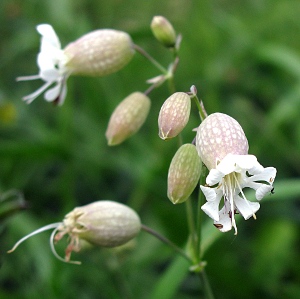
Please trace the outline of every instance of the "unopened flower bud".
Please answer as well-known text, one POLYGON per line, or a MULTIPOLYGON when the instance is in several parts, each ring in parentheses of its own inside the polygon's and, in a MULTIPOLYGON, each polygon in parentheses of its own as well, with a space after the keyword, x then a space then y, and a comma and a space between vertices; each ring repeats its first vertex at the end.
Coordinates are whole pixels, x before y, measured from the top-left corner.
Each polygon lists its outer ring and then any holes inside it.
POLYGON ((32 236, 44 231, 51 229, 54 229, 50 238, 50 244, 53 254, 61 261, 79 264, 81 262, 74 261, 70 261, 71 253, 80 251, 82 247, 86 247, 86 242, 93 245, 108 247, 114 247, 122 245, 133 239, 139 232, 141 228, 141 224, 140 219, 136 212, 123 204, 106 200, 104 201, 99 201, 83 206, 76 208, 65 216, 63 222, 53 223, 45 226, 33 232, 19 240, 9 252, 13 252, 20 244, 32 236), (55 249, 54 243, 62 239, 66 234, 68 236, 69 243, 65 251, 65 259, 59 256, 55 249))
POLYGON ((132 58, 134 54, 133 44, 130 36, 125 32, 109 29, 102 29, 100 30, 92 31, 66 46, 63 53, 66 55, 67 59, 65 66, 72 74, 80 75, 99 76, 104 76, 116 72, 125 66, 132 58))
POLYGON ((161 16, 154 16, 151 23, 151 27, 153 34, 157 40, 165 46, 168 47, 174 47, 176 43, 176 33, 172 25, 165 17, 161 16))
POLYGON ((124 244, 136 236, 140 230, 141 226, 139 216, 129 207, 117 202, 109 201, 99 201, 80 207, 76 208, 64 217, 63 223, 59 230, 62 234, 68 233, 71 237, 82 239, 96 245, 107 247, 115 247, 124 244))
POLYGON ((151 103, 150 99, 144 94, 140 92, 134 92, 125 98, 115 109, 110 118, 106 132, 106 137, 109 145, 113 146, 119 144, 131 136, 138 131, 145 121, 148 115, 150 109, 151 103))
POLYGON ((181 92, 176 92, 169 97, 164 103, 161 108, 158 119, 159 137, 163 140, 175 137, 181 132, 186 125, 189 119, 191 107, 191 100, 188 94, 181 92))
POLYGON ((177 151, 172 160, 169 168, 168 177, 168 197, 173 204, 177 204, 186 201, 191 194, 195 188, 198 182, 200 177, 202 164, 198 154, 196 148, 193 144, 183 144, 177 151))

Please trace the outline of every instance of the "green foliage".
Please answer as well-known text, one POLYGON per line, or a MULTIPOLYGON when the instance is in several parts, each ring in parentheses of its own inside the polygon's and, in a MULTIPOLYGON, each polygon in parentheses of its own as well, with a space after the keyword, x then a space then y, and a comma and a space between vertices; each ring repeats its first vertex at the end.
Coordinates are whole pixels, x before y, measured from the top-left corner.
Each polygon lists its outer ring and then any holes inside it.
MULTIPOLYGON (((170 94, 165 84, 148 95, 152 101, 151 111, 146 122, 139 132, 118 147, 107 147, 105 132, 110 115, 119 102, 132 92, 146 90, 148 85, 144 82, 160 73, 143 57, 136 54, 131 63, 118 73, 102 78, 71 77, 68 81, 68 93, 64 106, 57 107, 45 102, 41 96, 28 106, 20 99, 38 88, 42 82, 14 82, 17 76, 37 74, 36 57, 39 50, 39 36, 35 29, 36 24, 49 23, 55 28, 63 46, 90 31, 99 28, 112 28, 128 32, 136 44, 142 46, 164 66, 168 65, 173 56, 151 36, 150 23, 153 15, 162 15, 168 18, 176 29, 183 37, 175 79, 176 91, 189 91, 191 85, 195 85, 208 113, 223 112, 235 118, 242 126, 249 140, 250 153, 256 155, 263 166, 275 166, 279 174, 275 182, 275 194, 263 200, 256 220, 239 221, 239 232, 236 237, 230 232, 223 234, 213 227, 212 220, 205 216, 202 241, 208 277, 216 298, 300 298, 299 249, 300 143, 300 2, 296 0, 257 0, 235 1, 205 0, 104 1, 86 0, 1 0, 0 5, 0 139, 0 193, 15 189, 22 191, 29 206, 27 210, 5 219, 1 218, 1 253, 0 298, 84 298, 161 298, 204 298, 199 277, 188 272, 188 262, 148 234, 142 233, 136 238, 135 245, 124 252, 94 248, 74 254, 74 259, 83 261, 81 266, 65 264, 53 258, 49 246, 47 232, 24 243, 12 255, 5 254, 19 238, 48 223, 61 221, 65 215, 75 207, 102 199, 107 199, 125 203, 138 212, 144 224, 155 229, 183 248, 188 234, 185 208, 181 205, 173 206, 167 198, 167 175, 169 164, 178 147, 177 140, 165 142, 158 137, 157 117, 161 106, 170 94)), ((194 108, 190 121, 182 134, 183 142, 191 142, 196 134, 191 130, 199 125, 199 117, 194 108)), ((64 244, 58 244, 57 249, 63 255, 64 244)), ((193 195, 193 207, 197 208, 195 191, 193 195)))

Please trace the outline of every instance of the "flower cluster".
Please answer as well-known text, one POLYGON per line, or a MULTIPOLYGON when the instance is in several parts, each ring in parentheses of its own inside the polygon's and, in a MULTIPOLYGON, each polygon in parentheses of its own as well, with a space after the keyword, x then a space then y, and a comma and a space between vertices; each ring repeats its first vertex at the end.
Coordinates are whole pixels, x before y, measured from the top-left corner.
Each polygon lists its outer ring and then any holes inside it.
MULTIPOLYGON (((191 101, 195 98, 202 122, 196 130, 196 137, 193 142, 181 145, 175 154, 169 166, 167 196, 173 204, 180 204, 188 199, 199 183, 203 164, 209 169, 205 185, 199 185, 206 198, 206 203, 200 208, 214 221, 214 225, 223 233, 234 229, 237 235, 236 214, 241 214, 244 219, 255 218, 260 206, 259 202, 251 202, 245 197, 244 188, 255 189, 255 197, 259 201, 272 190, 277 170, 273 167, 264 168, 254 155, 248 154, 249 146, 243 129, 235 119, 223 113, 214 113, 207 116, 202 102, 198 100, 196 87, 192 86, 189 92, 176 92, 166 99, 158 114, 158 135, 163 140, 172 139, 180 134, 188 123, 191 112, 191 101)), ((166 70, 159 63, 132 42, 131 37, 125 32, 109 29, 96 30, 86 34, 62 49, 58 38, 51 25, 43 24, 36 27, 41 37, 41 48, 37 58, 39 75, 19 77, 19 81, 40 79, 46 82, 38 90, 23 98, 28 104, 43 93, 46 101, 62 105, 67 93, 66 81, 70 75, 105 76, 118 71, 130 62, 136 50, 143 54, 161 70, 162 74, 146 82, 153 85, 144 92, 133 92, 121 101, 111 115, 105 135, 109 146, 118 145, 138 131, 145 121, 150 111, 151 103, 148 94, 155 88, 166 81, 172 79, 179 60, 177 55, 181 39, 169 21, 160 15, 152 19, 151 28, 156 39, 164 46, 173 52, 174 60, 166 70)), ((33 235, 49 229, 54 229, 50 238, 51 250, 58 259, 69 263, 72 251, 80 251, 82 242, 105 247, 114 247, 124 244, 135 237, 142 227, 139 217, 133 210, 122 204, 110 201, 99 201, 75 209, 66 215, 63 221, 45 226, 21 239, 10 252, 16 249, 18 245, 33 235), (69 243, 65 252, 65 258, 61 258, 56 252, 54 244, 65 236, 69 236, 69 243)))

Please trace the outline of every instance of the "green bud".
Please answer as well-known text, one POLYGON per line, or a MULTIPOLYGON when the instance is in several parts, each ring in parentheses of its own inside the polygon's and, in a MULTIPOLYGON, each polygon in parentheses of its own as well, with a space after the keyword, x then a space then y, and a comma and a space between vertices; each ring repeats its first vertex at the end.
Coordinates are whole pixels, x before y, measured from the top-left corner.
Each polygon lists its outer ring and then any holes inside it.
POLYGON ((148 115, 150 109, 151 103, 150 99, 144 94, 140 92, 134 92, 125 98, 115 109, 110 118, 106 132, 106 136, 109 146, 117 145, 121 143, 128 138, 138 131, 145 121, 148 115))
POLYGON ((191 107, 191 100, 188 94, 181 92, 176 92, 169 97, 164 103, 161 108, 158 119, 159 137, 164 140, 175 137, 181 132, 186 125, 189 119, 191 107))
POLYGON ((168 47, 174 47, 176 43, 176 33, 172 25, 165 17, 161 16, 154 16, 151 23, 151 27, 153 34, 157 40, 165 46, 168 47))
POLYGON ((66 46, 64 53, 66 57, 65 68, 71 73, 77 75, 104 76, 118 71, 124 67, 132 58, 135 52, 131 38, 127 33, 111 29, 103 29, 97 30, 84 35, 80 38, 66 46))
POLYGON ((200 178, 202 163, 195 146, 192 144, 183 144, 177 151, 172 160, 169 168, 168 177, 168 197, 173 204, 177 204, 186 201, 193 191, 197 185, 200 178))

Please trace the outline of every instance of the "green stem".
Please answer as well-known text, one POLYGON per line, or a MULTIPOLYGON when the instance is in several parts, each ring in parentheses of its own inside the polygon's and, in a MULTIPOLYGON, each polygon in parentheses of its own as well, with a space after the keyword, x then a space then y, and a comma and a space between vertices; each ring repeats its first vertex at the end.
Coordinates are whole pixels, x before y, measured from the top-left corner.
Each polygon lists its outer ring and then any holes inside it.
POLYGON ((183 257, 189 261, 189 262, 193 261, 191 259, 183 250, 168 239, 160 234, 154 230, 147 226, 142 224, 142 226, 141 226, 144 231, 152 235, 164 243, 169 246, 183 257))
POLYGON ((167 69, 163 67, 160 63, 147 52, 142 48, 139 46, 135 44, 134 45, 135 50, 145 57, 146 58, 157 68, 164 74, 167 75, 168 73, 167 69))
POLYGON ((176 89, 173 75, 169 77, 168 80, 168 88, 171 94, 175 93, 176 91, 176 89))
POLYGON ((208 299, 214 299, 214 296, 208 279, 206 274, 205 269, 201 269, 203 270, 199 273, 200 275, 201 280, 204 288, 205 298, 208 299))
POLYGON ((206 111, 203 103, 201 99, 200 101, 199 98, 197 96, 197 90, 195 86, 193 85, 191 88, 191 92, 189 93, 192 99, 194 99, 196 105, 198 109, 201 120, 202 121, 207 117, 207 113, 206 111))
POLYGON ((176 91, 176 89, 174 79, 174 75, 176 70, 179 63, 179 58, 176 52, 176 55, 173 62, 169 67, 168 74, 168 87, 171 94, 175 93, 176 91))
POLYGON ((195 95, 191 97, 193 98, 198 109, 201 120, 202 122, 207 116, 207 114, 205 109, 204 106, 203 102, 198 99, 197 95, 195 95))
MULTIPOLYGON (((198 238, 197 239, 197 255, 201 261, 202 252, 201 251, 202 229, 202 216, 203 214, 201 208, 204 202, 204 196, 200 188, 199 187, 198 194, 198 203, 197 210, 196 229, 198 238)), ((205 185, 206 171, 207 173, 206 168, 203 164, 202 167, 200 179, 200 185, 205 185)))
POLYGON ((185 203, 186 205, 187 218, 190 235, 191 240, 192 244, 192 254, 193 262, 194 264, 198 264, 199 260, 198 256, 196 254, 197 250, 196 245, 197 247, 197 238, 195 225, 193 211, 191 201, 189 197, 185 203))

